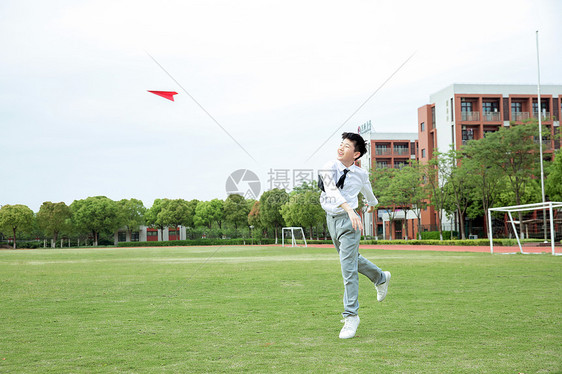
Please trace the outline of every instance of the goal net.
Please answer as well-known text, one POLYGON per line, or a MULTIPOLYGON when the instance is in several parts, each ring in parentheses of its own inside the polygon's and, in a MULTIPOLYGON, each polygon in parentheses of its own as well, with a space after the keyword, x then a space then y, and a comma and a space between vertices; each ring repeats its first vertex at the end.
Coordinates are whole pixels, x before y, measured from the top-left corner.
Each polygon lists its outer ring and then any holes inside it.
POLYGON ((546 202, 540 203, 511 206, 492 208, 488 209, 488 227, 491 253, 494 253, 493 239, 502 237, 505 238, 516 238, 519 249, 519 253, 528 254, 533 252, 524 252, 521 239, 536 239, 532 245, 539 247, 550 247, 552 255, 562 255, 562 249, 559 244, 562 238, 562 202, 546 202))
POLYGON ((304 246, 307 247, 305 235, 302 227, 282 227, 282 246, 284 247, 287 240, 287 246, 290 241, 292 247, 298 247, 297 240, 301 240, 304 241, 304 246))

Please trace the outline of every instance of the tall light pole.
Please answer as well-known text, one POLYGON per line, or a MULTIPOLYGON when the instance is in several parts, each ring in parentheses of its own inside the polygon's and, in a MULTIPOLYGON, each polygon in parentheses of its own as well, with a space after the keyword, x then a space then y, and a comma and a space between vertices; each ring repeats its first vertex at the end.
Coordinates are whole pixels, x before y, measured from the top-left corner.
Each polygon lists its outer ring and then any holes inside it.
POLYGON ((542 107, 541 103, 540 80, 540 69, 539 50, 539 46, 538 29, 536 32, 536 40, 537 62, 537 73, 538 81, 537 88, 538 94, 537 103, 539 135, 539 150, 540 156, 541 186, 543 209, 543 219, 544 237, 544 241, 547 242, 547 232, 546 215, 546 211, 544 207, 545 199, 544 176, 543 158, 542 133, 542 107))

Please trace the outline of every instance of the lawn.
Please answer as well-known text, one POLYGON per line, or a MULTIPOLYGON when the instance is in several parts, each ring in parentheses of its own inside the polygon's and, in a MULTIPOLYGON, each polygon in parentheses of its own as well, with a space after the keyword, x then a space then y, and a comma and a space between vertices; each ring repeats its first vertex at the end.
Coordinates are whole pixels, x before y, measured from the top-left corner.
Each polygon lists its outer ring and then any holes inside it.
POLYGON ((475 253, 363 250, 362 254, 384 269, 393 272, 387 300, 378 304, 374 287, 362 276, 360 285, 361 321, 356 339, 339 340, 343 288, 337 256, 334 249, 236 246, 220 247, 176 247, 0 251, 0 372, 105 373, 270 372, 535 373, 562 372, 562 258, 549 255, 495 255, 475 253))

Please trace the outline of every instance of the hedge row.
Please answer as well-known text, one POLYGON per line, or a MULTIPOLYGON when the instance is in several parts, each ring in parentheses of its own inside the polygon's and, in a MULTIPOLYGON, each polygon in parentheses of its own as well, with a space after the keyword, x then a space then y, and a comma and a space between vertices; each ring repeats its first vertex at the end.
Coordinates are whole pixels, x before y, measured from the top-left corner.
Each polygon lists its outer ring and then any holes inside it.
MULTIPOLYGON (((444 241, 436 240, 362 240, 360 244, 375 245, 443 245, 466 246, 489 246, 490 242, 489 239, 468 239, 464 240, 442 240, 444 241)), ((513 246, 517 245, 517 241, 514 239, 494 239, 493 242, 495 246, 513 246)), ((332 240, 307 240, 307 244, 332 244, 332 240)), ((542 242, 544 240, 538 239, 527 239, 521 242, 524 243, 542 242)), ((303 241, 296 241, 299 242, 303 241)))
POLYGON ((168 246, 198 246, 221 245, 248 245, 252 244, 260 245, 275 244, 275 239, 253 239, 255 240, 249 239, 238 238, 236 239, 203 239, 185 240, 163 241, 132 242, 122 242, 118 243, 118 247, 145 247, 149 246, 151 247, 168 246))
MULTIPOLYGON (((260 245, 264 245, 275 244, 275 239, 267 239, 263 238, 254 240, 238 238, 236 239, 202 239, 186 240, 164 241, 136 242, 122 242, 118 243, 118 247, 138 247, 179 246, 199 246, 222 245, 247 245, 251 244, 260 245)), ((489 246, 489 239, 473 239, 471 240, 406 240, 362 240, 360 244, 371 245, 445 245, 468 246, 489 246)), ((24 248, 28 249, 43 248, 43 242, 31 241, 29 242, 17 242, 17 248, 24 248)), ((493 239, 494 246, 516 246, 518 242, 514 239, 493 239)), ((307 244, 333 244, 331 240, 307 240, 307 244)), ((542 239, 525 239, 521 243, 539 243, 543 241, 542 239)), ((304 244, 303 240, 297 240, 297 243, 304 244)), ((11 244, 3 243, 5 245, 11 248, 11 244)), ((46 248, 50 248, 49 241, 46 248)))
MULTIPOLYGON (((424 232, 421 232, 421 240, 439 240, 440 236, 438 231, 428 231, 424 232)), ((442 231, 443 240, 451 240, 451 237, 455 237, 458 238, 458 233, 454 230, 451 234, 451 231, 442 231)))

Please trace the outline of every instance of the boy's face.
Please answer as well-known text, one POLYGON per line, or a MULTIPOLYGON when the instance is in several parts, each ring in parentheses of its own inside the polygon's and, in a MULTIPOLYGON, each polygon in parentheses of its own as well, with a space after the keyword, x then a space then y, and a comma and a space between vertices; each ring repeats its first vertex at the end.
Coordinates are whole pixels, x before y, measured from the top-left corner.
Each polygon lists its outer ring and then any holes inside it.
POLYGON ((348 139, 344 139, 341 143, 337 150, 337 159, 345 165, 349 165, 353 163, 356 158, 360 156, 360 152, 355 152, 355 146, 354 142, 348 139))

